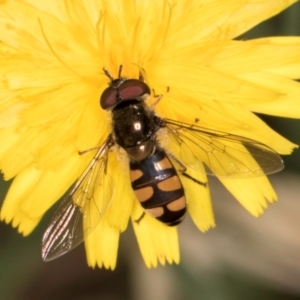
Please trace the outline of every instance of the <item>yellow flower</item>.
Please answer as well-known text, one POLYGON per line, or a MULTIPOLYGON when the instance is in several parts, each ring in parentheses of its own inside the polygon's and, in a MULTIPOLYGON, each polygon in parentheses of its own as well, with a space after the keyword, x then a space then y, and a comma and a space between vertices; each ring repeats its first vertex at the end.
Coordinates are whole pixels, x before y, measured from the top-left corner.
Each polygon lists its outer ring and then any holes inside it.
MULTIPOLYGON (((294 37, 263 38, 254 40, 240 41, 234 39, 252 27, 278 13, 296 1, 292 0, 175 0, 163 1, 131 0, 65 1, 5 0, 0 2, 0 142, 0 167, 7 180, 14 178, 1 210, 1 219, 17 228, 20 233, 27 235, 33 230, 48 209, 69 189, 89 163, 96 151, 86 151, 101 145, 111 131, 110 115, 99 107, 99 97, 110 82, 102 69, 106 68, 116 79, 120 65, 124 66, 122 75, 128 78, 138 78, 139 72, 143 73, 146 82, 155 93, 164 95, 154 109, 159 116, 191 123, 198 117, 198 125, 262 142, 281 154, 290 154, 295 145, 269 128, 253 112, 293 118, 300 118, 300 86, 294 79, 300 78, 300 38, 294 37)), ((131 189, 126 167, 114 151, 107 166, 114 192, 112 198, 103 200, 103 216, 98 226, 85 240, 88 264, 113 269, 116 264, 119 234, 126 230, 130 216, 143 258, 148 267, 179 261, 177 229, 163 224, 147 214, 138 222, 143 210, 131 189)), ((257 217, 268 204, 276 200, 276 195, 265 175, 255 178, 245 179, 219 178, 226 187, 250 213, 257 217)), ((198 184, 182 176, 187 198, 188 210, 196 226, 203 232, 215 226, 208 187, 198 184)), ((206 175, 189 169, 190 174, 202 182, 207 182, 206 175)), ((95 199, 101 199, 101 190, 95 192, 95 199)), ((177 155, 178 151, 170 144, 170 151, 177 155)), ((152 94, 150 101, 156 101, 152 94)))

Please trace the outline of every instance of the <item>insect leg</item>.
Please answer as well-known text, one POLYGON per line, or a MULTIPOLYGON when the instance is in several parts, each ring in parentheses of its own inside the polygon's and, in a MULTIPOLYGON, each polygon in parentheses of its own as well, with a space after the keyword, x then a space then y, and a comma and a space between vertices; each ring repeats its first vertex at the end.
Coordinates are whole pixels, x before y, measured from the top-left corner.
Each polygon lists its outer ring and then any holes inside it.
POLYGON ((149 107, 152 109, 154 109, 157 104, 158 104, 161 99, 162 99, 163 95, 162 94, 160 95, 153 95, 156 97, 155 102, 150 105, 149 107))
POLYGON ((186 166, 179 160, 176 156, 169 152, 167 152, 167 155, 176 162, 179 167, 179 172, 184 176, 187 178, 188 178, 196 183, 205 187, 207 186, 207 182, 202 182, 193 177, 186 172, 187 170, 186 166))
POLYGON ((181 172, 182 175, 188 178, 196 183, 205 187, 207 186, 207 182, 203 183, 205 182, 202 182, 191 176, 185 172, 181 172))
POLYGON ((144 218, 145 214, 145 212, 143 212, 139 218, 133 221, 136 222, 138 225, 143 218, 144 218))

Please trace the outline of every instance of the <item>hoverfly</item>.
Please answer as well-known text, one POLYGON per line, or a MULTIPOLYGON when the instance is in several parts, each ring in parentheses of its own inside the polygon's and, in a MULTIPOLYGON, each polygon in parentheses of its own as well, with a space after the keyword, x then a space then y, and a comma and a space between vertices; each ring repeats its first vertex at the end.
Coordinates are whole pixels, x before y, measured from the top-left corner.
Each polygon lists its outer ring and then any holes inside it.
MULTIPOLYGON (((186 204, 185 193, 178 174, 185 176, 199 184, 206 185, 189 175, 186 171, 186 166, 199 170, 203 170, 203 163, 207 174, 236 178, 249 178, 273 173, 283 169, 283 163, 281 157, 267 146, 259 142, 243 137, 223 132, 208 129, 195 125, 158 117, 152 108, 145 103, 151 94, 149 86, 144 82, 142 76, 138 79, 128 79, 121 76, 122 67, 120 67, 118 78, 114 79, 105 68, 104 73, 111 81, 109 86, 101 95, 100 104, 103 109, 111 111, 112 121, 112 131, 99 149, 91 162, 64 199, 55 213, 43 237, 42 244, 42 257, 46 261, 56 258, 76 247, 100 222, 101 214, 97 212, 97 205, 92 201, 95 186, 105 186, 106 174, 106 167, 109 162, 109 152, 114 145, 124 149, 129 159, 130 176, 132 189, 146 212, 167 225, 172 226, 179 224, 182 220, 186 211, 186 204), (166 131, 172 143, 176 144, 184 154, 179 158, 168 152, 160 145, 157 136, 162 129, 166 131)), ((103 191, 103 195, 109 199, 112 193, 103 191)))

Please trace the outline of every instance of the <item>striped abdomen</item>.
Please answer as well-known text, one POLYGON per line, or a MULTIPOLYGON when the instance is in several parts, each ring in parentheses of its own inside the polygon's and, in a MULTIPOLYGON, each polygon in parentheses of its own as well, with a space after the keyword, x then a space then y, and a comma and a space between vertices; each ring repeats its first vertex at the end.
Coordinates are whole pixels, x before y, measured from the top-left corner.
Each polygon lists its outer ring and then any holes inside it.
POLYGON ((181 222, 186 211, 186 201, 182 185, 175 169, 164 150, 160 149, 156 149, 155 153, 151 156, 143 160, 136 162, 130 162, 130 167, 131 185, 138 199, 145 210, 147 212, 162 222, 170 226, 178 225, 181 222))

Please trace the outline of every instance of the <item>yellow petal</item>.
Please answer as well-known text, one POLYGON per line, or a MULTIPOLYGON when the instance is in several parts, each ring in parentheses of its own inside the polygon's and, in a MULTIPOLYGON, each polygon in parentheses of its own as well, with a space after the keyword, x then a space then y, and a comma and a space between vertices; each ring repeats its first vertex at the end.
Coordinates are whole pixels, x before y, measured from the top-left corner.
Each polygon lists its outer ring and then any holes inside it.
POLYGON ((8 223, 12 221, 14 227, 19 227, 19 231, 26 235, 32 231, 43 215, 65 192, 70 186, 78 175, 80 163, 78 156, 74 156, 69 158, 61 168, 57 170, 50 170, 44 171, 36 170, 33 166, 29 166, 20 173, 14 180, 4 201, 1 211, 1 219, 6 221, 8 223))
MULTIPOLYGON (((266 125, 261 119, 242 106, 237 104, 233 106, 225 102, 221 103, 215 104, 215 113, 211 113, 211 117, 210 121, 203 113, 203 123, 209 122, 210 124, 213 120, 217 120, 213 117, 225 120, 222 122, 218 122, 216 125, 221 127, 215 128, 221 131, 229 132, 240 136, 244 136, 264 144, 275 150, 277 152, 281 154, 290 154, 297 145, 289 141, 285 138, 266 125), (228 119, 227 123, 225 123, 226 116, 228 119), (223 113, 223 117, 221 117, 222 111, 223 113)), ((204 126, 211 128, 214 126, 204 126)))
POLYGON ((93 91, 93 93, 89 93, 84 95, 88 100, 85 104, 85 108, 82 109, 82 113, 81 118, 79 121, 79 125, 77 135, 76 145, 80 151, 85 151, 95 147, 96 146, 101 144, 107 137, 110 131, 111 127, 110 120, 111 116, 105 113, 101 110, 99 102, 100 98, 99 95, 101 94, 100 91, 93 91))
POLYGON ((241 76, 249 81, 273 90, 277 92, 281 95, 278 99, 269 102, 262 101, 258 106, 254 103, 249 103, 245 105, 250 110, 255 112, 278 116, 296 118, 300 118, 300 94, 299 83, 289 79, 280 75, 273 74, 269 72, 258 72, 254 73, 248 73, 241 76))
POLYGON ((41 174, 33 168, 28 168, 28 170, 25 170, 20 174, 18 176, 11 185, 9 190, 3 203, 1 210, 1 220, 7 223, 12 222, 13 227, 18 227, 18 231, 24 235, 30 234, 32 230, 36 227, 42 216, 29 217, 27 212, 22 211, 21 206, 25 205, 24 204, 24 198, 26 201, 26 196, 30 196, 31 192, 40 179, 41 174))
MULTIPOLYGON (((0 140, 6 142, 1 143, 0 152, 0 165, 2 170, 3 170, 3 166, 2 168, 3 162, 3 158, 4 154, 8 152, 11 147, 17 143, 19 139, 19 135, 15 132, 14 128, 8 127, 10 128, 0 129, 0 140)), ((6 176, 5 179, 8 179, 6 176)))
POLYGON ((176 227, 170 227, 158 221, 148 214, 143 215, 144 211, 136 199, 133 207, 132 216, 132 222, 133 226, 137 239, 140 250, 145 263, 148 268, 157 267, 158 262, 163 265, 165 265, 166 261, 170 264, 174 263, 178 264, 180 259, 179 254, 178 236, 176 227))
POLYGON ((245 5, 242 1, 234 0, 230 1, 224 0, 217 0, 212 1, 203 1, 200 3, 197 1, 190 1, 188 6, 184 1, 177 3, 172 7, 170 12, 173 17, 171 20, 169 36, 170 44, 166 44, 171 48, 182 48, 192 44, 198 44, 200 39, 212 39, 219 35, 220 31, 226 31, 222 27, 226 26, 229 18, 231 21, 231 17, 245 5), (184 18, 180 17, 185 14, 184 18), (172 43, 176 43, 176 45, 172 45, 172 43))
MULTIPOLYGON (((169 104, 171 97, 167 96, 168 97, 161 99, 166 102, 158 108, 162 115, 181 120, 190 124, 195 124, 195 120, 198 119, 197 125, 205 129, 214 129, 226 133, 237 135, 243 137, 247 137, 255 141, 261 142, 277 152, 281 154, 290 154, 297 145, 289 141, 269 127, 258 117, 241 105, 224 102, 214 102, 208 103, 200 109, 194 106, 194 103, 188 103, 189 99, 180 98, 187 101, 177 102, 172 108, 169 104)), ((170 147, 170 151, 180 158, 180 151, 172 141, 168 142, 168 138, 166 135, 162 135, 164 140, 164 146, 170 147)), ((293 103, 297 102, 297 99, 293 99, 293 103)), ((205 161, 205 157, 199 158, 205 161)), ((293 89, 291 89, 291 94, 293 94, 293 89)))
POLYGON ((129 177, 128 163, 128 159, 125 158, 125 153, 122 153, 124 157, 120 157, 122 154, 118 154, 115 152, 109 156, 108 168, 107 171, 107 176, 110 176, 114 186, 114 192, 107 213, 107 218, 108 222, 111 227, 118 228, 120 232, 124 231, 127 227, 129 218, 132 210, 133 204, 135 200, 135 196, 132 190, 129 177))
POLYGON ((214 69, 236 76, 240 74, 250 73, 260 71, 268 71, 272 73, 276 73, 287 77, 297 79, 300 75, 299 67, 300 61, 300 37, 272 37, 270 38, 264 38, 242 41, 231 41, 228 43, 223 43, 222 47, 210 61, 209 66, 214 69))
POLYGON ((104 266, 107 270, 108 269, 114 270, 116 265, 118 247, 119 239, 119 230, 110 226, 106 218, 103 218, 99 224, 96 228, 89 236, 85 238, 85 246, 87 258, 88 265, 93 268, 96 266, 100 267, 100 268, 104 266))
MULTIPOLYGON (((178 91, 188 97, 192 101, 203 107, 208 103, 212 103, 212 98, 214 101, 240 103, 247 102, 261 102, 261 97, 269 101, 277 97, 277 93, 233 76, 219 72, 216 70, 202 66, 195 65, 194 63, 180 62, 170 60, 166 61, 160 61, 158 66, 147 74, 154 77, 155 81, 151 82, 157 94, 156 85, 168 87, 169 86, 171 91, 175 89, 174 93, 178 91), (183 78, 182 73, 186 74, 183 78)), ((177 101, 184 102, 178 96, 177 101)), ((166 94, 165 90, 162 94, 166 94)))
POLYGON ((255 178, 251 179, 234 179, 218 178, 224 185, 233 195, 253 216, 257 217, 263 213, 264 209, 266 209, 268 205, 268 202, 271 203, 277 200, 276 194, 271 185, 269 181, 265 176, 255 178))
POLYGON ((199 184, 184 176, 180 177, 184 186, 185 193, 187 198, 187 205, 188 211, 195 224, 200 230, 204 232, 215 226, 214 216, 212 206, 207 178, 205 174, 196 171, 192 169, 188 169, 187 173, 195 179, 201 182, 203 184, 199 184))
POLYGON ((283 10, 297 1, 298 0, 247 0, 245 4, 241 6, 241 9, 235 12, 235 14, 228 18, 227 25, 229 27, 230 37, 234 38, 238 36, 265 20, 277 14, 283 10))

